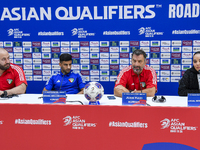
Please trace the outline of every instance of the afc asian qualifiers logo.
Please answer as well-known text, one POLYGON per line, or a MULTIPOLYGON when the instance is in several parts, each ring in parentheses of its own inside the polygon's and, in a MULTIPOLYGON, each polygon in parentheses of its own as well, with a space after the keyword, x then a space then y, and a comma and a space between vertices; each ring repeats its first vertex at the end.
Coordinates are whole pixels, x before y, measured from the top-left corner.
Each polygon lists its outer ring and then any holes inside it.
POLYGON ((145 29, 146 28, 142 27, 138 29, 139 31, 139 35, 141 35, 145 33, 145 29))
POLYGON ((13 35, 13 29, 9 29, 8 31, 7 29, 8 35, 9 36, 13 35))
POLYGON ((166 118, 164 120, 160 121, 161 123, 161 127, 162 125, 161 129, 164 129, 169 127, 170 125, 170 120, 166 118))
POLYGON ((165 129, 169 128, 171 133, 183 133, 183 131, 196 131, 198 127, 196 126, 187 126, 185 122, 180 122, 180 120, 176 118, 170 119, 166 118, 160 121, 161 125, 161 129, 165 129))
POLYGON ((144 33, 145 37, 154 37, 156 35, 162 35, 165 33, 163 32, 156 32, 154 28, 153 30, 151 27, 142 27, 138 29, 139 33, 139 35, 143 35, 144 33))
POLYGON ((70 125, 72 121, 72 118, 69 116, 67 116, 63 118, 64 122, 64 126, 70 125))
POLYGON ((23 33, 23 31, 21 31, 17 28, 13 29, 11 27, 8 31, 7 29, 8 35, 8 36, 12 36, 13 34, 14 38, 22 38, 24 36, 30 36, 30 33, 23 33))
POLYGON ((78 30, 79 29, 75 28, 71 30, 72 32, 72 36, 77 35, 78 30))
POLYGON ((78 38, 86 38, 88 36, 95 36, 95 33, 88 33, 88 31, 83 29, 84 28, 75 28, 71 30, 72 34, 72 36, 78 35, 78 38))
POLYGON ((97 123, 86 123, 86 120, 81 118, 80 116, 67 116, 63 118, 64 122, 64 126, 72 125, 72 129, 83 129, 87 127, 96 127, 97 125, 97 123))

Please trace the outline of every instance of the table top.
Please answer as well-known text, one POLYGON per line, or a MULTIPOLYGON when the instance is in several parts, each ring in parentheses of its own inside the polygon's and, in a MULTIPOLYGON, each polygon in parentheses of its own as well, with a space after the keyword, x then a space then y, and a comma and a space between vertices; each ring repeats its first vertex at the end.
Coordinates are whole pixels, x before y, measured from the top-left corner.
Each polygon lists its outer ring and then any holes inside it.
MULTIPOLYGON (((9 98, 0 98, 0 103, 20 104, 43 104, 42 94, 21 94, 23 95, 18 95, 18 97, 9 98)), ((147 97, 147 104, 149 104, 151 106, 176 106, 187 107, 187 97, 173 96, 165 96, 166 100, 166 102, 162 103, 154 102, 152 101, 152 97, 147 97)), ((75 94, 77 95, 71 94, 67 94, 66 104, 81 104, 77 102, 72 103, 67 101, 81 101, 84 105, 88 105, 89 103, 89 101, 85 98, 83 94, 75 94)), ((114 96, 112 95, 105 94, 100 101, 100 105, 106 105, 121 106, 122 104, 122 98, 118 97, 115 98, 117 99, 111 100, 110 100, 106 97, 109 96, 114 96)))

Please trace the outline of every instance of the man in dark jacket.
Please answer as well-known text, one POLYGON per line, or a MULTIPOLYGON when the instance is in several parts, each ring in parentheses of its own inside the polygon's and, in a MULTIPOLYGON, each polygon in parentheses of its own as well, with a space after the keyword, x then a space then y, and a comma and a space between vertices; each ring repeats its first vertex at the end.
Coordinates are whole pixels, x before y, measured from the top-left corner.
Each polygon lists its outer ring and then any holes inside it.
POLYGON ((193 67, 187 70, 184 74, 182 78, 179 83, 179 85, 178 92, 179 96, 187 96, 189 92, 190 93, 200 93, 199 87, 199 83, 197 75, 198 73, 200 78, 200 72, 199 74, 200 68, 200 51, 199 51, 197 52, 193 55, 193 67))

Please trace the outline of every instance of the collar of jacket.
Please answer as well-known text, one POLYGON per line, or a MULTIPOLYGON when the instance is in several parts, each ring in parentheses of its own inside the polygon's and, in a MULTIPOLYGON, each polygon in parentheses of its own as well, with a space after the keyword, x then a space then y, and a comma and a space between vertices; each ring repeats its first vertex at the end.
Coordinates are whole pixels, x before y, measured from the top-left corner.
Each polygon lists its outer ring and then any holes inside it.
POLYGON ((200 74, 194 67, 194 65, 191 69, 191 71, 195 73, 196 74, 200 74))

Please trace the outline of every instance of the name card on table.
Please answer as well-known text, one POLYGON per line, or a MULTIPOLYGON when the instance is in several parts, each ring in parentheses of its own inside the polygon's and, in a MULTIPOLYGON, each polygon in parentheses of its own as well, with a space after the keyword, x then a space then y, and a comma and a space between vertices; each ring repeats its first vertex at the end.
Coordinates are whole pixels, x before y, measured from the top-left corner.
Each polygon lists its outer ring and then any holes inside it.
POLYGON ((146 93, 122 93, 122 105, 136 105, 145 106, 146 104, 146 93))
POLYGON ((188 93, 188 106, 192 106, 196 107, 200 106, 200 94, 198 93, 188 93))
POLYGON ((43 91, 43 103, 55 103, 53 104, 58 103, 66 103, 66 91, 43 91))

